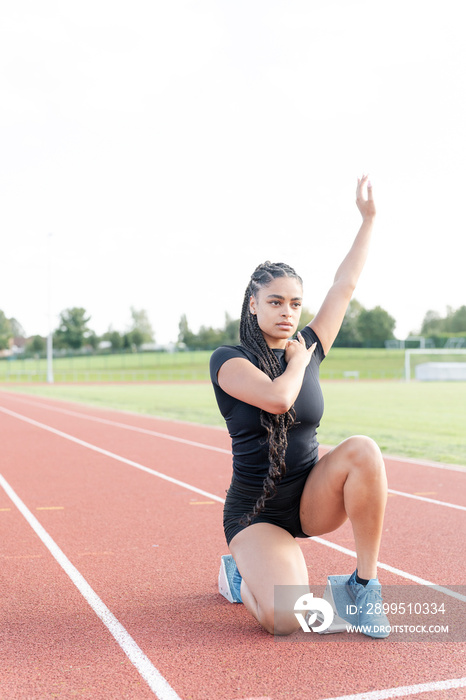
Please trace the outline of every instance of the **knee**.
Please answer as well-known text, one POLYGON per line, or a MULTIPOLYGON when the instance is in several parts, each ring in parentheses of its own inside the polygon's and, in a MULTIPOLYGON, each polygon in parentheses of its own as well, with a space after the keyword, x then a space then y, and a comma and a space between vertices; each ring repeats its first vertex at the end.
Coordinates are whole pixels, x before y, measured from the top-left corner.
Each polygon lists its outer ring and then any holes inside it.
POLYGON ((347 439, 345 443, 348 461, 351 467, 363 472, 367 475, 378 476, 385 476, 385 466, 381 452, 376 442, 370 438, 362 435, 358 435, 347 439))
POLYGON ((264 629, 271 634, 281 636, 286 636, 292 634, 300 629, 300 623, 292 612, 277 612, 272 609, 267 611, 263 611, 259 620, 264 629))

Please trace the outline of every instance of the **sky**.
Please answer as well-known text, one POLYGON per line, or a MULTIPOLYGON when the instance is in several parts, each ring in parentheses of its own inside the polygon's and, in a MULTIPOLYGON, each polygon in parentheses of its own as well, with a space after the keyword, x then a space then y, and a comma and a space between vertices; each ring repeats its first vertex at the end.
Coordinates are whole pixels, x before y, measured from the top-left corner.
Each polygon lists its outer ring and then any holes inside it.
POLYGON ((93 331, 128 330, 132 308, 146 310, 159 344, 177 340, 179 319, 184 313, 193 332, 202 325, 223 327, 226 313, 238 319, 245 289, 254 268, 266 259, 291 264, 304 279, 304 306, 316 313, 361 223, 354 196, 359 174, 370 173, 378 214, 370 255, 353 297, 369 309, 380 305, 396 319, 395 334, 399 339, 419 330, 428 309, 442 314, 466 303, 465 265, 466 55, 462 1, 379 0, 79 0, 22 0, 21 4, 0 0, 0 191, 1 203, 0 310, 19 321, 27 335, 44 334, 57 326, 60 312, 75 305, 87 309, 93 331))

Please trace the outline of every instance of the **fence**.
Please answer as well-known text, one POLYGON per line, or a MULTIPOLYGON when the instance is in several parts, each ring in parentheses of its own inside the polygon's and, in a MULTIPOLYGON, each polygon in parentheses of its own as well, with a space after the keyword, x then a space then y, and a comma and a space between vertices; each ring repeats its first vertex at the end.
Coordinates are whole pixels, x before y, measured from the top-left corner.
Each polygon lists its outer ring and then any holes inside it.
MULTIPOLYGON (((207 381, 209 377, 205 370, 185 369, 159 369, 107 370, 66 369, 68 370, 54 370, 54 383, 85 383, 118 382, 174 382, 207 381)), ((21 370, 19 369, 8 372, 1 377, 1 381, 12 384, 21 383, 47 383, 47 373, 45 369, 37 371, 32 369, 21 370)))

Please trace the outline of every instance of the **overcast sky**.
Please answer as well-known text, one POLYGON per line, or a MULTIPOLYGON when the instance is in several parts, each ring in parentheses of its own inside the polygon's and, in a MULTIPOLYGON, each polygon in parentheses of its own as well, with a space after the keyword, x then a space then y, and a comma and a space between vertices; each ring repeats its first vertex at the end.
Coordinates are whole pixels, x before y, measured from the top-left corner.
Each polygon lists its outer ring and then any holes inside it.
POLYGON ((354 200, 358 174, 370 172, 379 213, 371 255, 354 296, 368 309, 381 304, 397 321, 397 338, 419 328, 426 311, 466 305, 465 261, 466 53, 463 0, 325 0, 175 0, 23 0, 19 3, 0 0, 1 247, 0 270, 0 309, 21 323, 27 334, 46 334, 64 308, 82 305, 91 316, 90 325, 99 335, 108 329, 127 330, 131 306, 147 311, 159 343, 177 340, 179 317, 185 313, 193 331, 204 325, 223 326, 225 312, 238 318, 248 278, 257 264, 267 259, 292 264, 304 279, 305 306, 316 312, 360 224, 354 200))

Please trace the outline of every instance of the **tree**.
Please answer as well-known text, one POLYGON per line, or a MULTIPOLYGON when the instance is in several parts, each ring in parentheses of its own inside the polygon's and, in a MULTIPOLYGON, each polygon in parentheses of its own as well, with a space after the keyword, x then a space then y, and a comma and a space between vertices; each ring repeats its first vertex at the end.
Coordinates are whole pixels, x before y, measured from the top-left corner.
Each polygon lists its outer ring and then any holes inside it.
POLYGON ((452 333, 461 333, 466 332, 466 306, 463 305, 455 311, 449 307, 448 311, 449 311, 446 321, 446 326, 445 331, 452 333))
POLYGON ((86 334, 85 339, 85 345, 91 347, 94 351, 97 349, 99 341, 99 337, 96 335, 94 331, 90 331, 86 334))
POLYGON ((86 312, 84 308, 80 307, 72 307, 61 312, 59 325, 54 334, 54 342, 56 347, 69 348, 76 350, 80 349, 85 344, 87 339, 94 333, 90 330, 87 325, 91 317, 86 317, 86 312))
POLYGON ((14 318, 9 319, 12 335, 15 338, 24 338, 26 334, 23 328, 19 322, 14 318))
POLYGON ((183 314, 180 319, 179 328, 178 342, 185 344, 188 349, 195 350, 212 350, 224 344, 234 345, 239 343, 239 320, 233 320, 227 313, 225 317, 225 325, 224 329, 217 329, 210 326, 201 326, 197 335, 190 330, 186 315, 183 314))
POLYGON ((338 347, 384 347, 385 341, 394 338, 393 332, 396 324, 395 319, 379 306, 371 310, 365 309, 357 300, 353 299, 350 302, 334 345, 338 347))
POLYGON ((362 309, 357 320, 357 327, 364 347, 384 347, 385 341, 395 338, 393 333, 396 323, 395 319, 391 316, 381 306, 377 306, 371 310, 362 309))
POLYGON ((132 320, 130 328, 131 342, 139 348, 144 343, 154 342, 154 332, 148 317, 147 311, 142 309, 138 310, 131 306, 131 314, 132 320))
POLYGON ((4 312, 0 310, 0 350, 8 349, 10 340, 13 336, 12 329, 10 320, 6 318, 4 312))
POLYGON ((302 311, 301 314, 299 328, 303 328, 310 323, 313 319, 315 315, 308 309, 306 307, 302 307, 302 311))
POLYGON ((431 310, 427 312, 424 318, 421 329, 421 335, 431 337, 436 335, 449 334, 466 333, 466 307, 464 305, 455 310, 451 307, 447 307, 447 313, 445 317, 441 317, 438 312, 431 310))
POLYGON ((187 318, 185 314, 183 314, 180 319, 179 323, 179 327, 178 342, 183 343, 188 347, 191 347, 195 338, 195 334, 190 330, 187 318))
POLYGON ((227 312, 225 315, 225 326, 223 335, 222 344, 229 345, 238 345, 240 341, 239 342, 239 337, 240 319, 232 319, 227 312))
POLYGON ((223 330, 211 327, 201 326, 194 346, 195 349, 204 350, 213 350, 223 344, 225 335, 223 330))
POLYGON ((335 347, 360 347, 362 343, 358 322, 359 316, 364 307, 354 298, 350 302, 343 320, 340 330, 334 343, 335 347))
POLYGON ((421 336, 427 336, 433 334, 438 333, 443 331, 443 320, 438 312, 429 309, 425 315, 422 325, 421 330, 421 336))
POLYGON ((46 341, 41 335, 36 335, 29 339, 27 346, 28 351, 34 354, 39 354, 45 352, 46 348, 46 341))
POLYGON ((123 338, 120 332, 114 330, 110 327, 108 331, 102 336, 102 340, 108 341, 111 343, 112 351, 114 352, 120 350, 123 346, 123 338))
POLYGON ((126 342, 126 346, 132 348, 136 347, 138 350, 142 346, 144 342, 147 338, 141 330, 136 328, 131 331, 125 336, 126 342))

